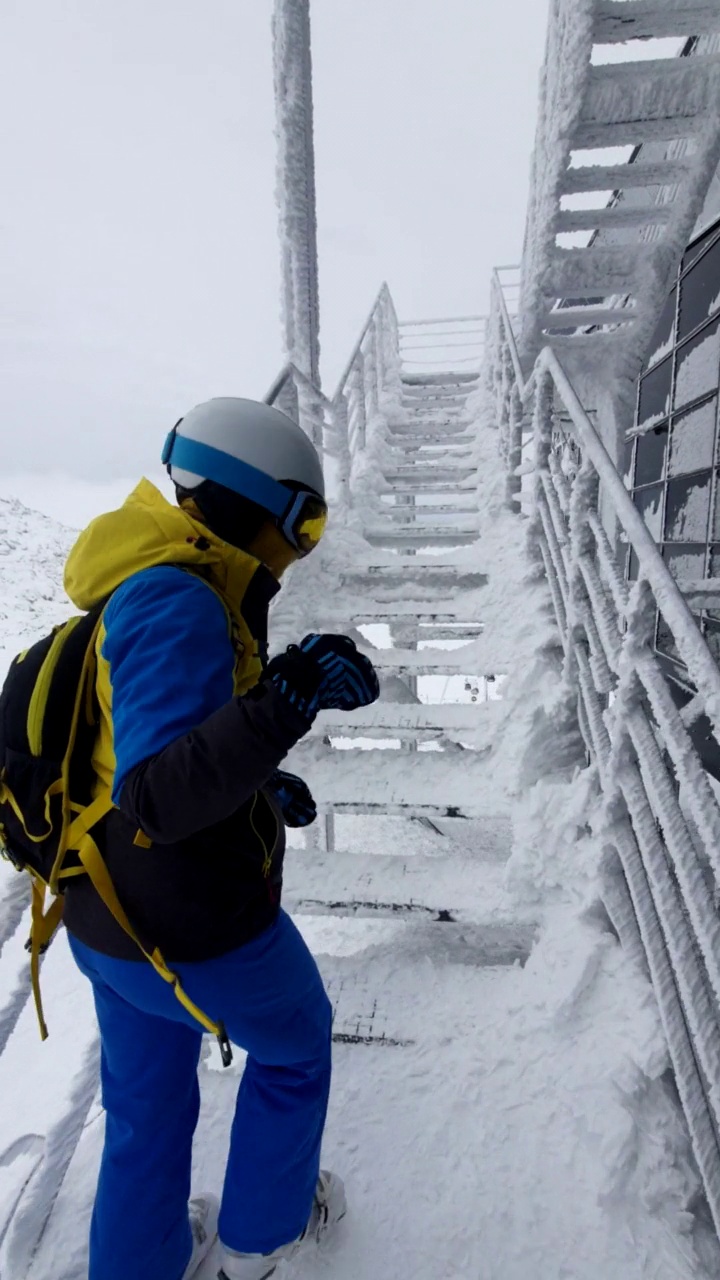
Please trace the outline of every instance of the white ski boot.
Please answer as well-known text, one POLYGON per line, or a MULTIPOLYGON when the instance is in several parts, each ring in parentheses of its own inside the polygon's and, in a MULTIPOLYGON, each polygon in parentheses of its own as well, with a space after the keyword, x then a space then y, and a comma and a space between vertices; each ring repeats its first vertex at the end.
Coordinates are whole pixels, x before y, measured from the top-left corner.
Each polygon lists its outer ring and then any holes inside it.
POLYGON ((217 1239, 218 1232, 219 1202, 216 1196, 208 1193, 192 1198, 189 1204, 189 1218, 193 1239, 193 1253, 183 1276, 183 1280, 193 1280, 217 1239))
POLYGON ((344 1184, 338 1176, 330 1172, 322 1171, 318 1180, 311 1214, 307 1226, 299 1238, 266 1254, 241 1254, 222 1246, 221 1267, 217 1280, 266 1280, 274 1274, 279 1263, 290 1258, 308 1242, 319 1242, 332 1227, 346 1215, 347 1207, 344 1184))

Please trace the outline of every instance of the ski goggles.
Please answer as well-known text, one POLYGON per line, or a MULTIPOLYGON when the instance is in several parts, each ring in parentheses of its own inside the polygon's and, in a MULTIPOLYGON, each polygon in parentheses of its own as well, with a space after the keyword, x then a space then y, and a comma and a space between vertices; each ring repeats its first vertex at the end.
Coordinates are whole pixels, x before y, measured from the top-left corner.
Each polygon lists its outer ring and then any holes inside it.
POLYGON ((177 435, 177 425, 168 435, 162 453, 162 461, 170 471, 171 465, 217 483, 264 508, 273 518, 278 528, 288 542, 302 556, 309 554, 319 543, 325 531, 328 518, 328 509, 325 500, 314 491, 290 486, 274 479, 250 464, 209 445, 177 435))

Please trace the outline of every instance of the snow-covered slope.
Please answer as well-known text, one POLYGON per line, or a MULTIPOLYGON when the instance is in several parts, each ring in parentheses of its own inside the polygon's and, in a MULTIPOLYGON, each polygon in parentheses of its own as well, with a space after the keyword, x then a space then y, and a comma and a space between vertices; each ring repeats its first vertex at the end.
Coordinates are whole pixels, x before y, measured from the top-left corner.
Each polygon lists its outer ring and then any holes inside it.
POLYGON ((14 653, 41 635, 70 612, 72 608, 62 587, 64 561, 75 536, 72 530, 25 506, 15 499, 0 497, 0 675, 14 653))

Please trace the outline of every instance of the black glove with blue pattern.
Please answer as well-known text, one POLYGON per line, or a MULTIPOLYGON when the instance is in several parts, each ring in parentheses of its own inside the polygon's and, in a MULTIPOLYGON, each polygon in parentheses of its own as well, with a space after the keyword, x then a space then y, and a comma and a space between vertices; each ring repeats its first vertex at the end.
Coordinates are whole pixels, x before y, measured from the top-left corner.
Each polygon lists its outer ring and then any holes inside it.
POLYGON ((276 770, 267 782, 265 789, 270 793, 280 806, 285 824, 290 827, 299 828, 310 825, 317 818, 317 808, 311 792, 305 782, 294 774, 281 770, 276 770))
POLYGON ((348 636, 329 634, 312 634, 305 637, 299 646, 290 645, 286 653, 271 662, 266 673, 295 707, 309 719, 313 719, 319 710, 334 709, 349 711, 372 704, 379 696, 379 684, 377 674, 369 659, 358 651, 353 641, 348 636))

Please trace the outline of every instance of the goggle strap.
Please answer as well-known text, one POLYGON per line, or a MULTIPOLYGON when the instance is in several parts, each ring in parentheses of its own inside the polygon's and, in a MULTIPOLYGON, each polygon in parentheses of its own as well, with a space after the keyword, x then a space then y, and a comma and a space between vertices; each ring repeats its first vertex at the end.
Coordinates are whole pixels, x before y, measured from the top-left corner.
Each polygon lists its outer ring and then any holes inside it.
POLYGON ((253 466, 205 443, 178 436, 174 427, 167 438, 162 455, 164 463, 196 474, 213 481, 260 505, 277 519, 285 521, 287 511, 295 509, 297 494, 253 466))

